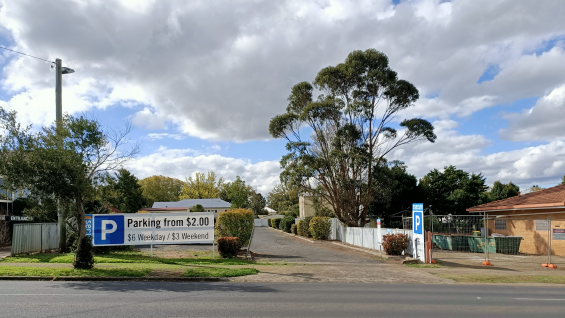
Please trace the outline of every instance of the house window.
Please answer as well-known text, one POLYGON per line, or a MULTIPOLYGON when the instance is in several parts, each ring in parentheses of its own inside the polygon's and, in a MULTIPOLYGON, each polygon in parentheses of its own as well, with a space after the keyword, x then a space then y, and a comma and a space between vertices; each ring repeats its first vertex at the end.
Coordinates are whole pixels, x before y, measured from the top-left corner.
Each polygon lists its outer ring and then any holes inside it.
POLYGON ((549 231, 549 224, 548 220, 535 220, 536 230, 537 231, 549 231))
POLYGON ((217 213, 217 210, 214 210, 215 213, 217 213))
POLYGON ((506 220, 495 220, 495 230, 505 230, 507 229, 506 225, 507 226, 506 220))

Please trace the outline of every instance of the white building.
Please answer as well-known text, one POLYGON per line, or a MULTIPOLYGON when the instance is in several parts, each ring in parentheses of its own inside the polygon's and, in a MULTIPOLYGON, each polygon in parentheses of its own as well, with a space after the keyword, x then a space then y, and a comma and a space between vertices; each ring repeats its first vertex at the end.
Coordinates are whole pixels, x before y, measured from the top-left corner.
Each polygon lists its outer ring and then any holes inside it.
POLYGON ((194 206, 198 204, 203 205, 205 212, 213 212, 216 219, 220 213, 231 209, 231 204, 219 198, 214 199, 186 199, 174 202, 155 202, 151 208, 142 209, 142 211, 145 211, 153 213, 157 213, 164 212, 162 213, 179 212, 190 212, 189 209, 194 206))

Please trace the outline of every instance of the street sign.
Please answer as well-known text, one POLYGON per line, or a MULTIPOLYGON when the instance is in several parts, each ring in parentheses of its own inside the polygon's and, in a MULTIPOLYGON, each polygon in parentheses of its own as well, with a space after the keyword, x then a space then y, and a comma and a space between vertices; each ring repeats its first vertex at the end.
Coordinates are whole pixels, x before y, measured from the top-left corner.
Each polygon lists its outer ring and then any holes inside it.
POLYGON ((423 207, 423 203, 413 203, 412 210, 413 232, 413 250, 413 257, 418 259, 423 262, 425 262, 424 234, 424 228, 423 207))
POLYGON ((213 243, 214 237, 214 213, 204 212, 193 212, 189 213, 154 213, 132 214, 110 214, 86 215, 85 224, 87 228, 86 235, 91 234, 93 246, 171 244, 204 243, 213 243), (91 228, 89 232, 89 224, 91 228))

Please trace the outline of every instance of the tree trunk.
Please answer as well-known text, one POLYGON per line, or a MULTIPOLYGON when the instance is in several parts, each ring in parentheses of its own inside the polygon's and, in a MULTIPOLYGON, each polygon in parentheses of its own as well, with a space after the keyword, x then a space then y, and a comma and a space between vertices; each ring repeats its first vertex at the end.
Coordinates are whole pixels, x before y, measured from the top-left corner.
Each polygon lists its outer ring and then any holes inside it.
POLYGON ((85 215, 83 201, 81 196, 77 196, 75 200, 76 205, 77 219, 77 224, 79 240, 85 237, 86 233, 85 228, 85 215))

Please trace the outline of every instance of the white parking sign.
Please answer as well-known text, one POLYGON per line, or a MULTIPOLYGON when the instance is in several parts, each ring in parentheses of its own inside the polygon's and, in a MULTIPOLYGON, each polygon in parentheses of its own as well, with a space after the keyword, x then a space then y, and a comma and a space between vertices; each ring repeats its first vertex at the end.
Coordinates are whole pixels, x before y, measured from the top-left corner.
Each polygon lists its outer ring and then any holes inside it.
POLYGON ((423 203, 414 203, 412 209, 413 231, 413 257, 418 259, 423 262, 425 262, 424 233, 423 203))

